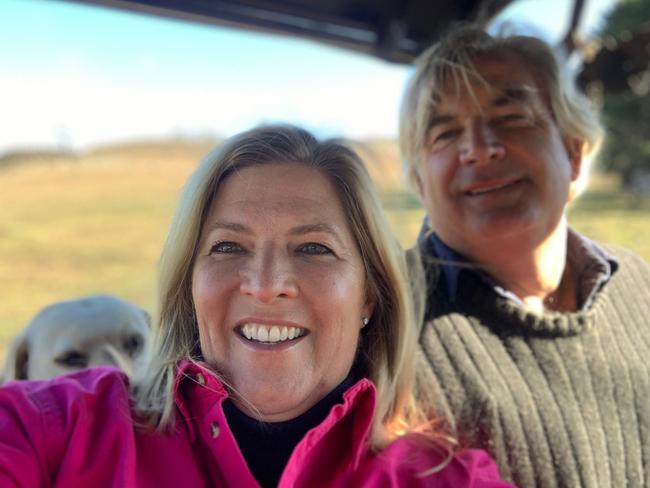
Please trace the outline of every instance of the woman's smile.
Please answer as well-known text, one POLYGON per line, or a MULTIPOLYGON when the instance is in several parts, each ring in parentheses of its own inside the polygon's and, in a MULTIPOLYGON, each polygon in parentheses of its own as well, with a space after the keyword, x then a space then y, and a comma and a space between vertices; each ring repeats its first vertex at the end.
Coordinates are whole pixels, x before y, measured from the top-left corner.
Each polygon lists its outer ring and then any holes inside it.
POLYGON ((277 326, 277 325, 270 326, 254 323, 246 323, 237 329, 246 339, 252 342, 267 344, 276 344, 296 340, 306 334, 308 330, 298 327, 277 326))

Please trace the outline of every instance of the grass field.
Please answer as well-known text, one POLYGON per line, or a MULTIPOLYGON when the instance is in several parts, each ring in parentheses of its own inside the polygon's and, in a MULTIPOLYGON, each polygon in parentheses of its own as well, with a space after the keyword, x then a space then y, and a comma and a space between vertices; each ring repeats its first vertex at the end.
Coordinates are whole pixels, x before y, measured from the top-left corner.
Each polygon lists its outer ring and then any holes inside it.
MULTIPOLYGON (((179 191, 191 170, 212 145, 212 141, 195 142, 175 141, 158 144, 142 144, 104 149, 73 157, 34 156, 0 168, 0 354, 9 339, 41 308, 50 302, 100 292, 112 293, 132 301, 151 311, 155 309, 155 285, 156 263, 179 191)), ((650 199, 619 192, 612 181, 600 177, 593 191, 583 196, 570 212, 570 220, 577 229, 598 240, 625 245, 635 250, 650 261, 650 199)), ((399 186, 399 167, 395 145, 389 141, 373 141, 365 146, 371 173, 381 189, 390 221, 404 246, 412 245, 424 214, 416 198, 399 186)))

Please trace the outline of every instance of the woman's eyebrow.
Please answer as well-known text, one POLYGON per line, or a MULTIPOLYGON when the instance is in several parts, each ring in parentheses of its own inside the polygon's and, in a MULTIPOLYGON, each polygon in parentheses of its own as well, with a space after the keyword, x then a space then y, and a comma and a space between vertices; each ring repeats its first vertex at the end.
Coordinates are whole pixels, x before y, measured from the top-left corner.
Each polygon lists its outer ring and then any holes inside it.
POLYGON ((315 224, 307 224, 294 227, 290 230, 290 235, 295 236, 301 236, 313 233, 325 233, 332 237, 338 245, 344 246, 344 241, 337 227, 327 223, 317 223, 315 224))
POLYGON ((338 238, 338 233, 335 227, 329 224, 325 223, 318 223, 314 224, 306 224, 293 227, 290 232, 291 235, 302 235, 314 232, 322 232, 330 234, 338 238))
POLYGON ((209 233, 216 230, 229 230, 234 232, 243 233, 252 233, 252 230, 248 227, 242 224, 234 222, 224 221, 217 221, 210 224, 207 229, 209 233))
MULTIPOLYGON (((316 232, 327 233, 340 242, 340 234, 335 226, 327 223, 316 223, 314 224, 306 224, 296 226, 290 229, 289 234, 293 236, 298 236, 316 232)), ((208 233, 218 230, 225 230, 245 234, 252 234, 254 230, 240 223, 227 221, 215 221, 207 229, 208 233)))

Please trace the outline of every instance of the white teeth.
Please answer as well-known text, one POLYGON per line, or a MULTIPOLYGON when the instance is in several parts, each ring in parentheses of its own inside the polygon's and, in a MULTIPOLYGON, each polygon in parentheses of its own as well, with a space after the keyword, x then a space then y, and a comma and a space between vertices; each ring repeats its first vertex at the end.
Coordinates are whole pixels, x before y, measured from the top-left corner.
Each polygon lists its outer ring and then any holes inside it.
POLYGON ((245 324, 242 328, 242 331, 245 337, 250 340, 252 339, 252 334, 251 327, 249 324, 245 324))
POLYGON ((256 340, 260 341, 261 342, 269 342, 269 329, 265 327, 260 327, 258 328, 257 329, 257 335, 256 340))
POLYGON ((305 329, 293 327, 266 326, 259 324, 244 324, 241 328, 241 332, 248 340, 266 343, 276 343, 288 340, 292 340, 305 334, 305 329))
POLYGON ((273 328, 272 326, 268 335, 269 339, 269 342, 278 342, 280 339, 280 328, 275 326, 273 328))

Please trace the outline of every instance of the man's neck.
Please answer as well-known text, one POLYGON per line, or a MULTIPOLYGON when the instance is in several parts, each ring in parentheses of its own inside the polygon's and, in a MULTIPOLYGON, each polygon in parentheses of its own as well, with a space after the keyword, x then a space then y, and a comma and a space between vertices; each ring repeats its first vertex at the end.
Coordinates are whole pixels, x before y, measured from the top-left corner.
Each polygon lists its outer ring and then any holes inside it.
POLYGON ((540 312, 548 309, 553 310, 572 311, 576 309, 576 283, 571 267, 566 264, 567 250, 567 220, 563 218, 554 231, 543 242, 533 245, 523 240, 511 239, 489 249, 486 247, 470 257, 477 263, 505 289, 516 295, 533 311, 540 312))

